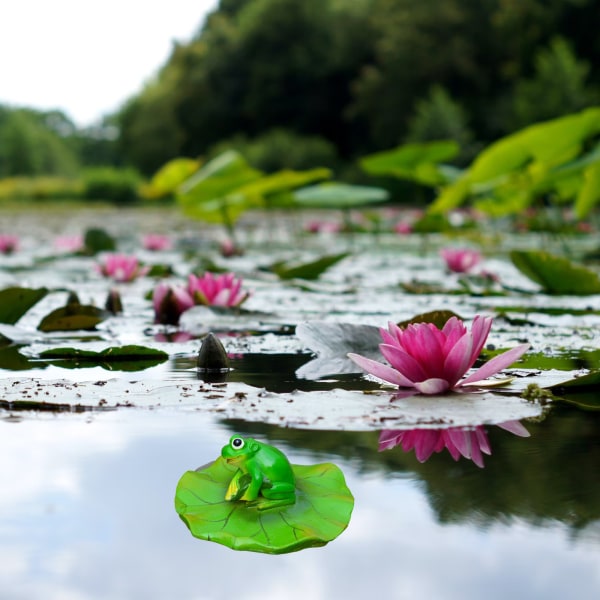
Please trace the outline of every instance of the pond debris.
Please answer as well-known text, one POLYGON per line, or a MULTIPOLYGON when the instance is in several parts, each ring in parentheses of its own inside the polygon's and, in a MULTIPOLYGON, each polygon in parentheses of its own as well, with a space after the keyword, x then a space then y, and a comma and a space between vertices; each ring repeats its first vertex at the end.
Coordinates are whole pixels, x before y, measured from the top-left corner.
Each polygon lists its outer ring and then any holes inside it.
POLYGON ((531 382, 521 394, 521 397, 525 399, 530 402, 536 402, 543 406, 556 399, 550 390, 542 388, 537 384, 531 382))

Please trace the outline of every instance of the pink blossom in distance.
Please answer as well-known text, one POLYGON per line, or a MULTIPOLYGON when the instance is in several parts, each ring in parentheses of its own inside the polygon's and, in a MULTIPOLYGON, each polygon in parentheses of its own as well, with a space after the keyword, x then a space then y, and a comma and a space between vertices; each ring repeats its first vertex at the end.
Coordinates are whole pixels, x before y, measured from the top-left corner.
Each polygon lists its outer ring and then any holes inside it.
POLYGON ((457 273, 465 273, 469 271, 481 261, 481 256, 479 252, 475 250, 462 248, 445 248, 440 251, 440 254, 446 263, 447 268, 451 271, 457 273))
POLYGON ((155 251, 161 251, 168 250, 172 248, 172 240, 168 236, 160 234, 155 234, 151 233, 143 236, 142 241, 143 246, 146 250, 155 251))
POLYGON ((103 276, 111 278, 118 282, 129 282, 144 275, 149 271, 149 267, 143 267, 135 256, 120 254, 110 254, 105 256, 102 262, 97 266, 98 270, 103 276))
POLYGON ((0 253, 5 254, 10 254, 17 250, 19 243, 19 239, 17 236, 9 234, 0 234, 0 253))
POLYGON ((403 388, 413 388, 422 394, 438 394, 470 385, 474 386, 512 364, 526 352, 530 344, 521 344, 493 358, 464 379, 461 379, 474 364, 484 345, 492 325, 492 318, 478 315, 473 320, 471 331, 468 331, 463 322, 456 317, 450 318, 441 330, 431 323, 413 323, 402 329, 393 323, 388 323, 388 330, 380 329, 383 342, 379 346, 382 355, 388 361, 389 365, 352 353, 347 354, 349 358, 365 371, 383 380, 403 388))
POLYGON ((394 226, 394 231, 399 234, 404 234, 404 235, 412 233, 413 228, 411 224, 405 221, 398 221, 394 226))
POLYGON ((79 252, 83 250, 85 246, 84 237, 80 234, 75 234, 73 235, 64 235, 57 237, 54 241, 54 245, 56 249, 62 251, 72 253, 79 252))
MULTIPOLYGON (((414 449, 417 460, 422 463, 429 459, 433 453, 439 453, 446 448, 454 460, 458 461, 461 456, 473 461, 480 468, 484 468, 483 454, 491 455, 491 449, 485 428, 481 425, 470 428, 454 427, 442 429, 385 430, 380 433, 379 442, 379 451, 388 450, 399 445, 406 453, 414 449)), ((529 433, 519 421, 510 421, 498 424, 498 426, 516 435, 523 437, 528 437, 529 433)))
POLYGON ((206 272, 203 276, 190 275, 188 281, 187 292, 192 298, 195 304, 200 304, 210 306, 237 307, 241 305, 249 296, 249 292, 242 292, 242 279, 235 277, 234 273, 227 273, 216 275, 210 272, 206 272))

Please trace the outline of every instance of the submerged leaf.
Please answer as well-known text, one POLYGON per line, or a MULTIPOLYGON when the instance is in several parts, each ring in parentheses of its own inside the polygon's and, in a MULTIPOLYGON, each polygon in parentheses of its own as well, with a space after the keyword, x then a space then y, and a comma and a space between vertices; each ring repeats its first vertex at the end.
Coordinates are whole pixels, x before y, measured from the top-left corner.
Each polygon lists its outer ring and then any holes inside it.
POLYGON ((568 259, 543 251, 527 250, 529 251, 511 251, 510 257, 514 265, 526 276, 535 282, 541 285, 544 291, 550 294, 562 294, 587 295, 600 293, 600 279, 597 273, 585 267, 573 264, 568 259))
POLYGON ((225 493, 236 469, 228 465, 225 460, 220 457, 210 465, 197 471, 188 471, 181 478, 177 486, 175 498, 175 509, 195 537, 225 545, 233 549, 275 554, 294 552, 305 548, 323 546, 341 534, 348 525, 354 505, 354 499, 339 468, 329 463, 314 465, 292 465, 296 481, 296 504, 262 511, 243 501, 225 501, 225 493))

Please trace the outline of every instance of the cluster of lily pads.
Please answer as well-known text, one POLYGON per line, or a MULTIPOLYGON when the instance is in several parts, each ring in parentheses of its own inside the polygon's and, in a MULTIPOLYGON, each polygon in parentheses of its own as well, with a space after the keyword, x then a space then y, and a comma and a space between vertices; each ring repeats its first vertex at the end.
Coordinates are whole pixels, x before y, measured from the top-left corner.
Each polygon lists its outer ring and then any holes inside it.
MULTIPOLYGON (((483 389, 491 382, 485 382, 524 357, 531 344, 522 342, 503 352, 490 352, 488 337, 492 330, 492 317, 478 314, 466 320, 448 310, 419 314, 404 322, 390 322, 387 328, 345 323, 293 323, 285 332, 296 336, 296 343, 313 352, 316 361, 333 356, 326 369, 312 369, 310 362, 299 369, 297 376, 317 379, 347 373, 364 373, 383 394, 391 386, 397 389, 392 398, 397 408, 402 395, 418 406, 415 395, 457 397, 469 390, 483 389)), ((134 293, 152 312, 152 322, 141 322, 141 327, 152 327, 154 339, 174 339, 168 335, 185 333, 189 320, 182 324, 183 315, 201 306, 216 313, 212 322, 223 336, 241 330, 227 325, 257 313, 242 306, 250 297, 260 301, 261 290, 249 289, 241 273, 218 264, 183 274, 174 272, 173 265, 182 258, 175 239, 158 233, 140 237, 140 247, 158 259, 142 261, 135 252, 119 252, 112 237, 102 230, 92 229, 82 234, 56 238, 54 246, 62 256, 85 257, 92 261, 93 273, 109 281, 105 306, 81 303, 75 290, 71 290, 65 305, 55 308, 41 318, 36 330, 44 334, 93 331, 111 315, 128 319, 127 300, 134 293)), ((415 280, 400 282, 398 292, 430 295, 435 293, 500 296, 513 294, 515 288, 485 266, 481 250, 467 245, 446 245, 439 250, 438 261, 450 275, 442 285, 415 280)), ((539 287, 536 293, 582 295, 600 293, 600 281, 595 271, 547 251, 514 250, 509 254, 513 265, 539 287)), ((428 428, 411 428, 410 424, 423 423, 421 416, 403 425, 404 435, 382 432, 381 449, 396 445, 416 449, 418 459, 446 447, 453 457, 466 456, 479 465, 487 448, 482 434, 462 436, 461 429, 447 426, 440 435, 432 436, 434 419, 429 416, 428 428)), ((95 365, 140 360, 167 360, 170 352, 146 346, 121 344, 97 351, 63 347, 40 350, 35 358, 66 362, 74 359, 95 365)), ((308 293, 319 291, 310 284, 340 262, 353 256, 351 249, 296 262, 277 261, 266 267, 271 282, 279 280, 308 293)), ((12 287, 0 290, 0 330, 4 346, 17 345, 22 333, 9 329, 54 290, 46 288, 12 287)), ((598 374, 592 369, 588 375, 563 384, 561 389, 597 386, 598 374)), ((12 257, 19 253, 19 238, 1 236, 12 257)), ((175 339, 191 341, 190 352, 197 349, 194 342, 204 335, 192 331, 175 339)), ((493 421, 510 431, 523 433, 510 418, 493 421)), ((235 253, 219 251, 223 261, 240 254, 238 246, 235 253)), ((491 379, 493 385, 507 384, 508 378, 491 379)), ((465 422, 472 428, 479 426, 475 418, 465 422)), ((546 397, 559 389, 547 390, 546 397)), ((328 231, 333 235, 343 235, 337 231, 328 231)), ((532 390, 528 397, 537 398, 532 390)))

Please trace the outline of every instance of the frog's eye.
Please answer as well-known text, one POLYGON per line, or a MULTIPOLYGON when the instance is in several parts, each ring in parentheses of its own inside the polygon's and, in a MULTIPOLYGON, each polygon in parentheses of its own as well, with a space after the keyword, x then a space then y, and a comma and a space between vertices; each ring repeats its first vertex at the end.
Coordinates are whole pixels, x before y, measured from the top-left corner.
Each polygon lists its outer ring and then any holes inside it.
POLYGON ((231 440, 231 446, 236 450, 242 449, 244 447, 245 443, 243 439, 239 437, 236 437, 231 440))

